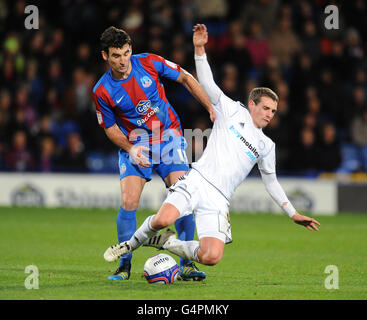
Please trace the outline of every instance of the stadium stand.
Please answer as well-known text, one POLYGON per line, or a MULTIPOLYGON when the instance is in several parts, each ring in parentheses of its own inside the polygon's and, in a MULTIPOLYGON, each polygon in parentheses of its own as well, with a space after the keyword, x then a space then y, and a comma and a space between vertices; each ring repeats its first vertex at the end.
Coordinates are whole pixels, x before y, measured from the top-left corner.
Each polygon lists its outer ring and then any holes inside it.
MULTIPOLYGON (((314 137, 315 150, 322 147, 322 127, 330 123, 335 129, 335 137, 341 155, 339 163, 324 162, 320 166, 303 162, 314 161, 313 157, 304 158, 302 163, 314 172, 337 172, 350 173, 367 171, 367 144, 361 145, 354 140, 353 121, 367 111, 367 66, 366 51, 367 7, 364 1, 331 1, 339 7, 340 29, 328 30, 324 27, 326 1, 280 1, 272 0, 250 1, 208 1, 192 0, 176 2, 167 0, 93 1, 62 1, 56 2, 32 1, 40 8, 39 30, 27 30, 24 26, 26 0, 8 1, 0 0, 0 134, 0 171, 60 171, 108 173, 117 171, 117 151, 98 126, 92 96, 92 87, 106 69, 100 54, 99 38, 104 29, 111 25, 125 29, 132 36, 134 53, 153 52, 177 63, 195 75, 192 42, 192 26, 198 22, 207 24, 210 36, 207 53, 216 63, 212 65, 215 78, 230 97, 246 102, 248 91, 255 86, 269 86, 280 94, 278 115, 266 132, 278 144, 278 173, 286 175, 311 175, 294 164, 293 150, 299 146, 299 137, 303 131, 311 132, 314 137), (68 137, 72 134, 81 153, 74 163, 65 164, 68 137)), ((168 98, 180 116, 183 128, 194 129, 198 119, 204 119, 204 127, 210 127, 211 123, 203 108, 178 85, 164 81, 168 98)))

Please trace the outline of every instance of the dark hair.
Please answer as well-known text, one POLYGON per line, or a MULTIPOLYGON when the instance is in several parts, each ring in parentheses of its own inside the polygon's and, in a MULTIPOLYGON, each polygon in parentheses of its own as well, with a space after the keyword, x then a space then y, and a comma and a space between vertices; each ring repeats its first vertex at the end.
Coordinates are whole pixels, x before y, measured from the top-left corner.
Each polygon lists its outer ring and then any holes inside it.
POLYGON ((261 98, 261 97, 266 96, 270 98, 274 101, 278 103, 279 101, 279 99, 276 93, 272 90, 268 88, 264 87, 260 87, 252 89, 249 95, 248 101, 252 100, 256 103, 254 104, 258 104, 261 98))
POLYGON ((107 28, 102 34, 100 38, 100 42, 102 50, 106 52, 108 55, 108 50, 110 47, 117 48, 121 48, 126 44, 127 44, 131 45, 132 43, 130 36, 123 30, 112 26, 108 28, 107 28))

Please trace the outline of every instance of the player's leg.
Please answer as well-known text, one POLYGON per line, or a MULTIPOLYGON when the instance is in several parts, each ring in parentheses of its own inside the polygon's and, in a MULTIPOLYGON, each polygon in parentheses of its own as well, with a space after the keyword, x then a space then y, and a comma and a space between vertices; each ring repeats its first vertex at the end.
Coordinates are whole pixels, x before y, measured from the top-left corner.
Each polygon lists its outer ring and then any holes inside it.
MULTIPOLYGON (((126 256, 141 246, 154 236, 158 234, 161 229, 173 223, 179 216, 179 212, 176 207, 170 204, 164 203, 156 215, 149 216, 131 237, 128 241, 123 242, 110 247, 107 249, 104 255, 105 260, 110 262, 114 261, 120 257, 126 256)), ((168 240, 172 235, 175 239, 176 237, 175 233, 166 232, 164 236, 159 236, 159 243, 155 242, 153 246, 155 247, 160 246, 168 240)))
MULTIPOLYGON (((176 220, 175 226, 177 233, 179 239, 185 241, 190 241, 194 239, 195 229, 195 223, 193 214, 187 215, 176 220)), ((169 187, 177 181, 179 177, 185 174, 185 171, 174 171, 170 172, 164 180, 167 186, 169 187)), ((180 267, 190 265, 192 261, 180 257, 180 267)))
MULTIPOLYGON (((170 137, 169 143, 163 144, 163 148, 161 154, 161 163, 154 168, 162 178, 168 187, 177 182, 178 178, 184 175, 189 168, 187 162, 187 158, 185 153, 185 149, 187 145, 185 138, 179 134, 177 135, 173 132, 166 132, 170 137)), ((195 229, 195 223, 193 214, 186 214, 175 221, 175 226, 177 233, 179 239, 185 241, 191 241, 194 239, 195 229)), ((206 277, 205 273, 198 270, 194 263, 187 259, 180 257, 179 262, 180 269, 179 275, 185 274, 185 280, 201 280, 206 277)), ((182 280, 183 279, 180 275, 178 279, 182 280)))
MULTIPOLYGON (((202 271, 200 271, 196 265, 189 259, 179 256, 179 271, 178 280, 191 280, 198 281, 202 280, 206 278, 206 274, 202 271)), ((195 233, 195 222, 193 214, 188 214, 176 220, 175 226, 177 233, 178 239, 184 241, 193 241, 195 233)), ((171 171, 164 180, 167 186, 170 186, 176 182, 177 182, 178 178, 182 176, 187 172, 184 171, 171 171)), ((174 169, 175 164, 173 164, 171 169, 174 169)))
POLYGON ((172 253, 181 257, 195 261, 200 263, 206 265, 212 266, 217 264, 221 259, 223 255, 224 249, 224 242, 216 238, 212 237, 207 237, 200 239, 200 242, 195 240, 191 241, 183 241, 172 237, 165 242, 162 247, 172 253))
POLYGON ((200 239, 200 246, 197 252, 198 259, 200 263, 207 265, 214 265, 218 263, 221 259, 223 255, 225 245, 223 241, 217 238, 211 237, 204 237, 200 239))
MULTIPOLYGON (((139 203, 140 197, 146 181, 144 178, 137 176, 128 176, 120 180, 121 196, 121 205, 119 213, 117 217, 117 225, 118 239, 119 243, 130 239, 132 235, 136 230, 136 212, 139 203)), ((130 266, 131 256, 125 257, 121 259, 120 265, 130 266)))
MULTIPOLYGON (((128 176, 120 180, 121 196, 121 205, 116 219, 118 242, 120 243, 129 239, 130 239, 136 230, 137 225, 136 218, 136 213, 141 193, 145 184, 146 180, 138 176, 128 176)), ((109 280, 123 280, 128 279, 130 274, 132 254, 131 253, 122 257, 121 257, 119 266, 113 275, 109 276, 109 280)))
MULTIPOLYGON (((218 211, 206 212, 201 211, 199 215, 196 215, 196 224, 200 241, 183 241, 172 237, 165 242, 162 247, 170 252, 186 259, 192 260, 207 265, 215 265, 220 261, 222 257, 227 236, 223 233, 219 231, 218 211)), ((177 192, 176 198, 180 196, 177 192)))
MULTIPOLYGON (((128 240, 136 230, 136 211, 138 207, 140 197, 146 181, 150 175, 151 168, 143 169, 131 163, 127 153, 120 150, 119 155, 120 179, 121 201, 121 205, 116 219, 118 243, 128 240)), ((132 254, 131 254, 121 257, 119 266, 115 272, 107 279, 114 280, 124 280, 128 279, 130 274, 132 254)))

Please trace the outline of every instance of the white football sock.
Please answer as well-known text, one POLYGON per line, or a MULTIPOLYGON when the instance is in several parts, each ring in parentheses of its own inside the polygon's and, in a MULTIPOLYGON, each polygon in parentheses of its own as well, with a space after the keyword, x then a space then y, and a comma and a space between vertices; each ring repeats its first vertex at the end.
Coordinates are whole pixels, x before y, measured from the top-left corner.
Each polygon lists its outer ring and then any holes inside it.
POLYGON ((150 216, 149 216, 137 230, 133 235, 129 241, 128 239, 128 243, 131 248, 132 251, 143 245, 145 241, 158 234, 160 230, 156 230, 152 228, 150 223, 152 218, 154 215, 150 216))
POLYGON ((188 260, 192 260, 198 262, 197 252, 199 248, 200 244, 199 241, 194 240, 192 241, 184 241, 177 239, 170 239, 163 245, 163 249, 168 250, 168 251, 181 257, 188 260))

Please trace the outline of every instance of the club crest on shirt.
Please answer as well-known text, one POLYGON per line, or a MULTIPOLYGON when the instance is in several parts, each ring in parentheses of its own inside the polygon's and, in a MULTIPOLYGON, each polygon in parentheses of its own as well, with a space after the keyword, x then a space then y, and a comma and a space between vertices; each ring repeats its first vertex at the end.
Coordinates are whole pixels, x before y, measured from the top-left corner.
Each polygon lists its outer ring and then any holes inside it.
POLYGON ((141 100, 136 106, 135 108, 137 113, 141 115, 143 115, 147 114, 148 111, 151 106, 151 101, 149 100, 141 100))
POLYGON ((152 80, 147 76, 143 76, 140 80, 144 88, 147 88, 151 86, 152 82, 152 80))

